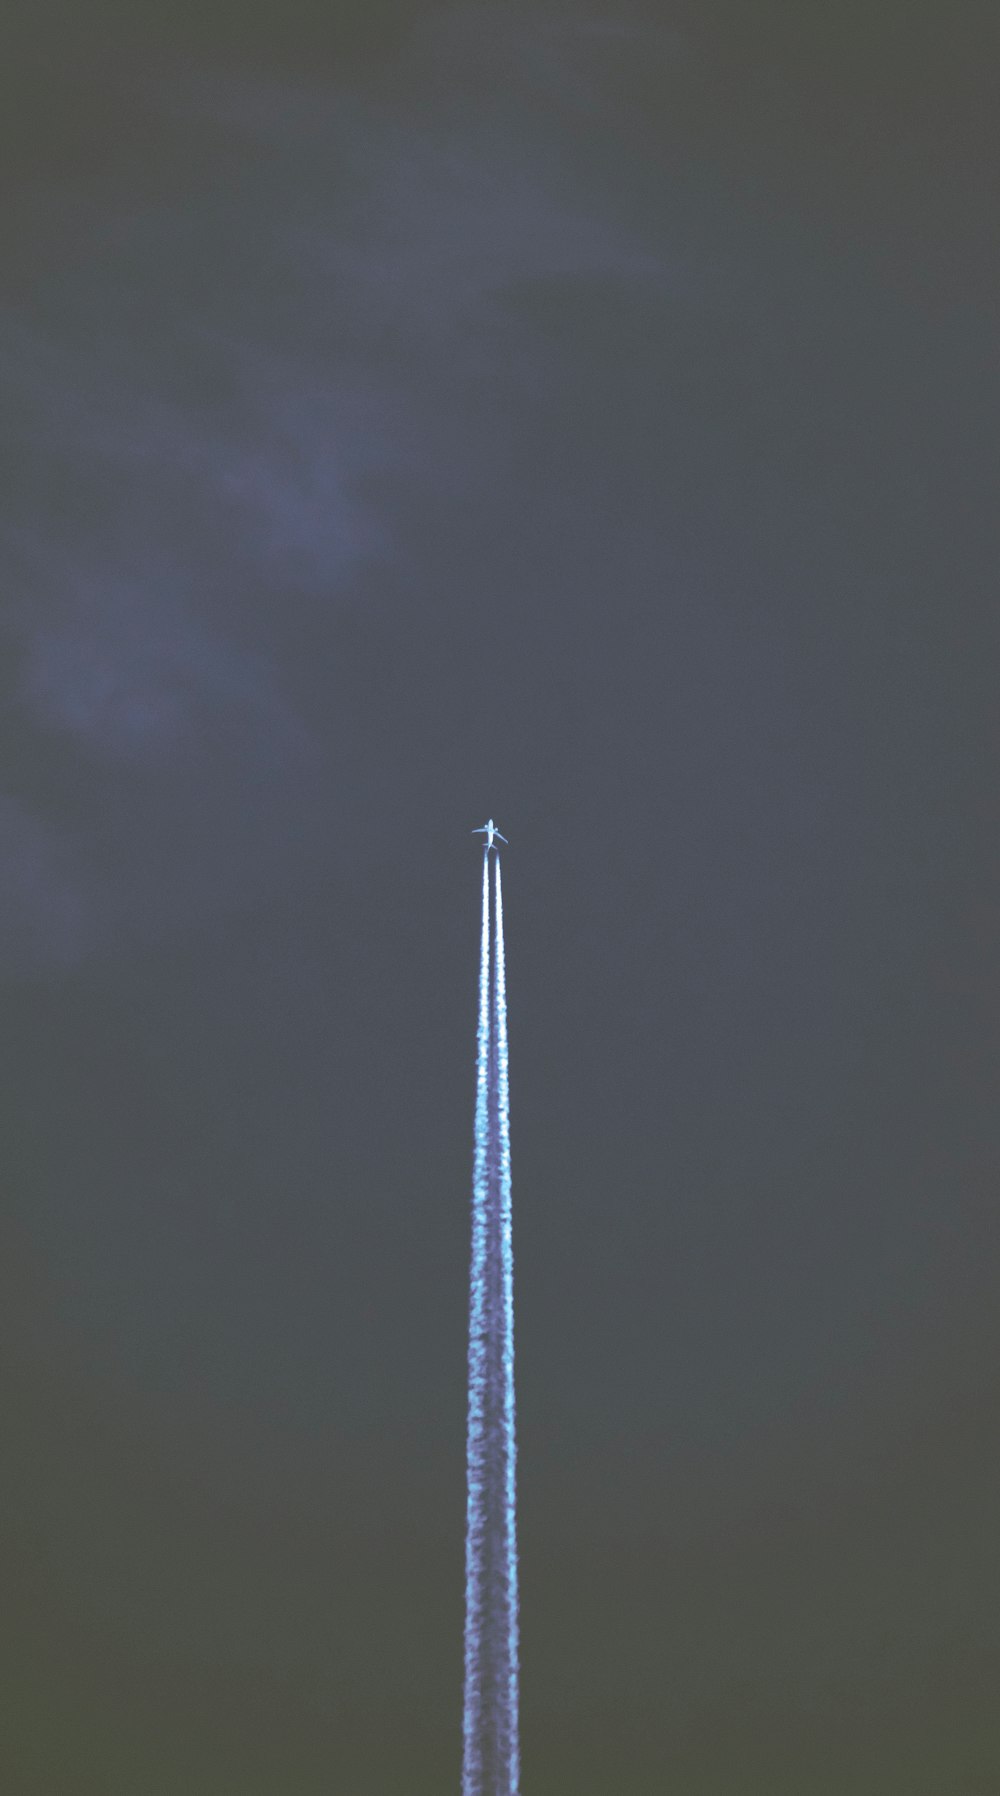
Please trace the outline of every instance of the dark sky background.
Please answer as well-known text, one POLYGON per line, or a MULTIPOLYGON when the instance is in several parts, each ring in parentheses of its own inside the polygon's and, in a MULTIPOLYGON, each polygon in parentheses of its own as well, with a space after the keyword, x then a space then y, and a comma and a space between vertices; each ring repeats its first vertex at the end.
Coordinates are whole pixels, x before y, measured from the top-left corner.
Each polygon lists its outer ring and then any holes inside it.
POLYGON ((22 1796, 432 1796, 459 1787, 465 1339, 479 853, 468 831, 491 811, 505 831, 517 1264, 525 1796, 995 1796, 1000 1786, 996 839, 1000 409, 996 129, 1000 40, 960 5, 503 6, 63 7, 36 3, 6 14, 0 119, 2 1298, 2 1790, 22 1796))

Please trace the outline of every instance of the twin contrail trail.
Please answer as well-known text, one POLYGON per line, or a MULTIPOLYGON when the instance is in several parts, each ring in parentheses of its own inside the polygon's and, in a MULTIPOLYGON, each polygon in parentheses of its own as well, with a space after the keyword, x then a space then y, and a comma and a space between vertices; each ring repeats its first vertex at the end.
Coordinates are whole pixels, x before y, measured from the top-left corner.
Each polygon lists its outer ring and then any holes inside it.
POLYGON ((471 1249, 467 1474, 466 1589, 462 1796, 517 1796, 519 1785, 518 1673, 518 1595, 516 1525, 516 1467, 508 1047, 502 897, 499 853, 495 860, 492 967, 488 839, 483 864, 471 1249))

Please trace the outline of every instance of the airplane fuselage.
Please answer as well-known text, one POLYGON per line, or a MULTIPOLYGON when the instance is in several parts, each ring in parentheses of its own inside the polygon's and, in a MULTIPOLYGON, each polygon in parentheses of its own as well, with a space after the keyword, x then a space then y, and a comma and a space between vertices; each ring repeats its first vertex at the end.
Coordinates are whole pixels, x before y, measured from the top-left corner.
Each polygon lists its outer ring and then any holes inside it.
POLYGON ((499 841, 507 845, 507 839, 501 835, 491 817, 485 826, 481 826, 470 833, 482 833, 486 839, 484 844, 485 852, 488 853, 492 848, 496 848, 499 841))

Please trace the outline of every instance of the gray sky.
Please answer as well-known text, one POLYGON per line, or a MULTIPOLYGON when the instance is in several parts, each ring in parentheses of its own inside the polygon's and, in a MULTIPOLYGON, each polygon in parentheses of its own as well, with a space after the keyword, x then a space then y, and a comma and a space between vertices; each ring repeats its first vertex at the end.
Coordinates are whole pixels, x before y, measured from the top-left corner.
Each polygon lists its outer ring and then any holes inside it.
POLYGON ((701 11, 467 8, 245 18, 33 14, 9 63, 0 208, 0 564, 5 678, 0 795, 0 968, 6 987, 4 1364, 15 1472, 6 1542, 13 1715, 1 1780, 22 1796, 305 1796, 331 1789, 427 1795, 458 1783, 466 1274, 479 860, 467 831, 491 812, 505 831, 518 1297, 525 1790, 638 1796, 983 1796, 996 1788, 996 1023, 995 905, 997 344, 990 45, 945 12, 732 6, 701 11))

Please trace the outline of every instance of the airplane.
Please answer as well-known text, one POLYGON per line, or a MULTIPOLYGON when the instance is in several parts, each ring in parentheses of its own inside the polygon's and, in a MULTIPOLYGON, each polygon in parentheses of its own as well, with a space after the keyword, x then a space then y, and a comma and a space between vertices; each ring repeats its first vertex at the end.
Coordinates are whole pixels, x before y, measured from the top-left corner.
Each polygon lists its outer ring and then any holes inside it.
POLYGON ((485 826, 473 830, 469 833, 480 833, 487 837, 485 847, 487 854, 497 841, 509 845, 507 838, 501 836, 491 817, 485 826))

